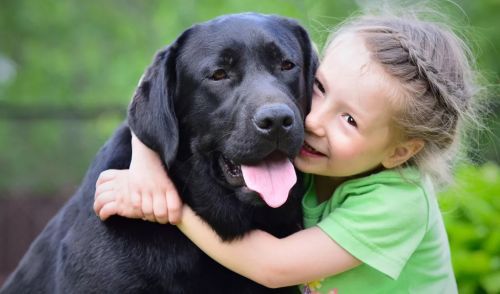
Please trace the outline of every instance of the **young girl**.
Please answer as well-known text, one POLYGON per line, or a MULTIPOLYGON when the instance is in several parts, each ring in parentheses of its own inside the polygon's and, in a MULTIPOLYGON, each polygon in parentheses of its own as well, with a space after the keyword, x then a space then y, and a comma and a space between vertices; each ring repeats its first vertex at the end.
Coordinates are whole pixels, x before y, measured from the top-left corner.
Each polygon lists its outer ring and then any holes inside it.
POLYGON ((448 241, 433 187, 450 179, 450 161, 455 155, 466 120, 473 114, 475 87, 466 49, 460 39, 448 29, 412 18, 382 17, 361 17, 341 26, 327 45, 322 62, 317 72, 311 111, 305 120, 306 132, 304 145, 295 161, 295 167, 309 175, 307 191, 303 199, 304 224, 306 229, 285 238, 279 239, 263 231, 253 231, 241 239, 228 243, 222 242, 215 232, 186 206, 182 205, 157 156, 134 137, 134 154, 130 170, 104 172, 97 183, 95 211, 103 220, 113 214, 159 222, 178 222, 178 227, 199 247, 222 265, 265 286, 278 287, 301 284, 304 293, 456 293, 457 289, 451 265, 448 241))

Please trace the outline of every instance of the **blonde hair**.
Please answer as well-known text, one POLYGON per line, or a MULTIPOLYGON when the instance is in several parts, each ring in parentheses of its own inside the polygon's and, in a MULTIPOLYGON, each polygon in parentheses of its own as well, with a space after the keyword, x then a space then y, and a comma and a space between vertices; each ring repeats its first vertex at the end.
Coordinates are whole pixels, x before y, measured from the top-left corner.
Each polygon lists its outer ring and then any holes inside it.
POLYGON ((450 29, 444 25, 420 20, 414 15, 397 16, 389 15, 381 16, 363 16, 352 19, 331 35, 329 44, 333 38, 345 33, 354 33, 362 38, 374 61, 379 63, 388 75, 399 81, 402 94, 396 99, 398 111, 393 120, 405 139, 419 138, 425 142, 425 146, 405 164, 417 167, 422 173, 430 175, 438 187, 451 182, 453 165, 462 146, 462 139, 468 128, 481 125, 476 114, 479 104, 475 98, 480 88, 476 81, 471 52, 464 42, 450 29))

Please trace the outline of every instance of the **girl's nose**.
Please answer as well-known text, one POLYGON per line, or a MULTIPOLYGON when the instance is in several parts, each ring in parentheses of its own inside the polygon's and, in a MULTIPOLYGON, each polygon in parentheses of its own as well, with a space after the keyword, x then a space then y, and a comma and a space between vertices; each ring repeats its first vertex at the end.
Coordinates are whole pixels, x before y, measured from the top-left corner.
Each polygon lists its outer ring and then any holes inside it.
POLYGON ((320 111, 314 111, 314 108, 307 116, 305 120, 305 127, 306 131, 319 137, 321 137, 325 135, 324 122, 324 118, 323 120, 320 111))

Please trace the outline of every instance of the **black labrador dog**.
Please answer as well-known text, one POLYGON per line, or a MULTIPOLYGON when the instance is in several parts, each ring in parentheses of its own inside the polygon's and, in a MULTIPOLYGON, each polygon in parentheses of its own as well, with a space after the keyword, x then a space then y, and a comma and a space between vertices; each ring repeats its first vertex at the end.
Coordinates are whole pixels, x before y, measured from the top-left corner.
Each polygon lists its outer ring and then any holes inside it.
POLYGON ((109 169, 126 169, 131 159, 131 128, 141 141, 160 154, 184 201, 214 229, 223 240, 230 241, 253 229, 261 229, 280 237, 296 231, 301 226, 300 200, 302 193, 300 178, 289 194, 296 173, 289 162, 298 152, 303 142, 303 120, 309 108, 313 77, 318 62, 305 29, 292 20, 274 16, 247 13, 225 16, 191 27, 169 46, 158 52, 141 80, 129 109, 128 126, 125 122, 99 152, 76 193, 51 221, 34 242, 16 269, 3 286, 1 293, 261 293, 292 289, 268 289, 230 271, 210 259, 173 226, 117 217, 101 222, 92 211, 95 184, 100 172, 109 169))

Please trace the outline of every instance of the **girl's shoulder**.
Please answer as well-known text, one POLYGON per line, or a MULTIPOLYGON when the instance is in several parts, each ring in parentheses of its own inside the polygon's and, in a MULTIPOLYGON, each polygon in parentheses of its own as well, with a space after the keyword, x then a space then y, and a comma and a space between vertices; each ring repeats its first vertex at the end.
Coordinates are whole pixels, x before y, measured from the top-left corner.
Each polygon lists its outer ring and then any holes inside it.
POLYGON ((411 191, 413 190, 425 192, 427 189, 427 181, 423 175, 415 168, 408 167, 406 168, 385 170, 362 177, 346 181, 338 187, 336 192, 343 194, 348 193, 362 194, 381 189, 395 189, 397 190, 402 189, 406 191, 411 191))
POLYGON ((369 183, 367 184, 376 183, 394 183, 401 182, 411 184, 418 184, 422 181, 423 177, 421 173, 416 168, 410 167, 406 167, 404 168, 383 170, 358 179, 359 183, 369 183))
POLYGON ((353 203, 360 201, 364 206, 370 203, 376 206, 382 205, 389 209, 391 207, 396 210, 406 207, 409 205, 419 209, 420 213, 424 213, 428 211, 430 203, 434 201, 435 195, 431 182, 415 168, 404 168, 397 170, 386 170, 364 177, 348 181, 339 186, 332 197, 339 206, 346 202, 353 203))

